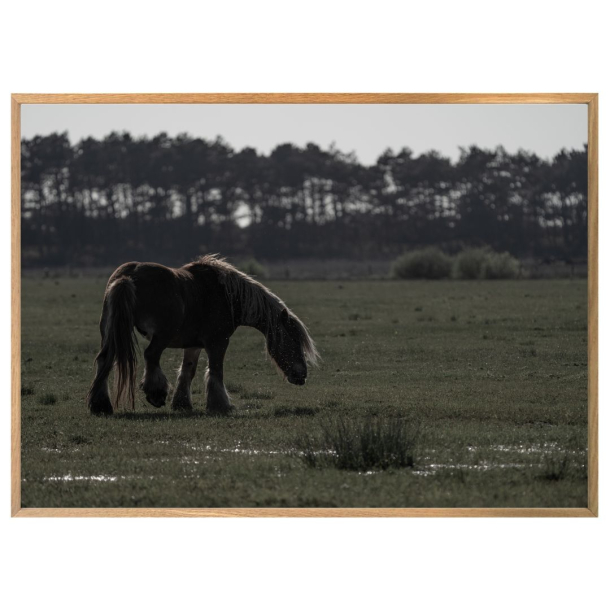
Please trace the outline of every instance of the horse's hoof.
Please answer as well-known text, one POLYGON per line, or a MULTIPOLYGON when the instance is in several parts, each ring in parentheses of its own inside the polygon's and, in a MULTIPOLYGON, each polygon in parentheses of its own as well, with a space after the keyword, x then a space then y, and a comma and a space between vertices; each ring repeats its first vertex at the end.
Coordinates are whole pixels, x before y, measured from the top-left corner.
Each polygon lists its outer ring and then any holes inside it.
POLYGON ((235 408, 232 404, 226 405, 212 405, 208 404, 206 407, 206 411, 208 415, 215 416, 230 416, 235 412, 235 408))
POLYGON ((94 402, 93 401, 89 403, 89 409, 91 414, 97 416, 109 416, 113 414, 113 409, 112 404, 109 399, 105 400, 98 400, 94 402))
POLYGON ((166 403, 167 395, 167 391, 161 391, 153 391, 145 394, 147 401, 153 406, 157 408, 163 407, 166 403))
POLYGON ((141 386, 143 390, 147 401, 153 406, 157 408, 161 408, 165 405, 171 387, 166 382, 163 384, 154 384, 145 379, 142 383, 141 386))
POLYGON ((191 402, 188 398, 183 396, 179 397, 174 396, 174 398, 172 401, 171 407, 173 411, 184 411, 188 412, 194 410, 191 402))

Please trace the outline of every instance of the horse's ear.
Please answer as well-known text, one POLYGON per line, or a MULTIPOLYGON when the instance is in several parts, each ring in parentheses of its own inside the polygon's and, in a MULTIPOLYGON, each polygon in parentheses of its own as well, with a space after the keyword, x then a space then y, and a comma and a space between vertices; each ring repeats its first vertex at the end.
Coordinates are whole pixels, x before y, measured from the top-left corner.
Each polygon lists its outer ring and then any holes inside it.
POLYGON ((281 313, 280 316, 280 321, 285 324, 287 324, 289 319, 289 316, 288 312, 286 308, 284 308, 281 313))

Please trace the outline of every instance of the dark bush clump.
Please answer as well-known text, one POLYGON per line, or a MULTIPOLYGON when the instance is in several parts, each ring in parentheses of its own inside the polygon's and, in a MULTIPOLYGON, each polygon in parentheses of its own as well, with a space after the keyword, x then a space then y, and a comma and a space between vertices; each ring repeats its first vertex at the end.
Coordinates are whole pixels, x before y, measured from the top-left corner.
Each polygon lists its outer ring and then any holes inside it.
POLYGON ((251 276, 259 278, 265 278, 267 274, 266 268, 254 258, 250 258, 241 262, 238 267, 241 271, 251 276))
POLYGON ((314 407, 293 407, 281 406, 275 408, 273 415, 276 417, 285 417, 292 416, 299 417, 314 416, 318 413, 319 409, 314 407))
POLYGON ((45 393, 39 397, 39 403, 43 405, 52 405, 57 403, 57 398, 55 394, 51 393, 45 393))
POLYGON ((502 253, 490 252, 487 257, 483 272, 483 277, 486 279, 513 279, 518 277, 520 268, 519 261, 507 252, 502 253))
POLYGON ((430 247, 405 253, 395 261, 392 268, 394 277, 402 279, 442 279, 450 276, 452 267, 451 258, 442 252, 439 248, 434 247, 430 247))
POLYGON ((550 455, 546 456, 543 466, 541 477, 548 481, 562 481, 562 480, 586 477, 586 468, 581 468, 571 460, 568 452, 564 451, 556 455, 550 455))
POLYGON ((362 420, 351 421, 344 418, 330 419, 322 423, 321 435, 317 437, 306 436, 298 443, 299 455, 309 467, 334 467, 345 470, 367 471, 373 469, 381 469, 414 467, 414 453, 419 430, 419 425, 413 425, 405 419, 397 417, 370 417, 362 420))
POLYGON ((456 277, 460 279, 482 279, 484 270, 487 259, 491 251, 489 248, 470 248, 464 250, 458 254, 456 258, 455 273, 456 277))
POLYGON ((460 279, 512 279, 518 277, 520 268, 519 261, 507 252, 501 253, 496 252, 486 246, 485 248, 476 248, 466 249, 459 253, 456 258, 455 271, 455 276, 460 279))

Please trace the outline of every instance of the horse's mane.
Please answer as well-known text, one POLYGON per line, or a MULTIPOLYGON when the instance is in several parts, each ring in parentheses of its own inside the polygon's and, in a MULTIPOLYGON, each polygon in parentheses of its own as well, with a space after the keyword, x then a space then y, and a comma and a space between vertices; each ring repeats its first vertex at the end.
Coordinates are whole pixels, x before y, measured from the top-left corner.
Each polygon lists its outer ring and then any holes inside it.
POLYGON ((229 301, 233 318, 235 305, 239 304, 242 324, 249 325, 264 321, 271 334, 277 332, 279 316, 285 308, 296 327, 299 341, 306 359, 310 364, 315 365, 320 357, 316 347, 305 325, 285 304, 280 298, 259 282, 250 276, 242 272, 216 254, 208 254, 197 258, 196 263, 210 267, 217 271, 221 282, 225 288, 229 301))

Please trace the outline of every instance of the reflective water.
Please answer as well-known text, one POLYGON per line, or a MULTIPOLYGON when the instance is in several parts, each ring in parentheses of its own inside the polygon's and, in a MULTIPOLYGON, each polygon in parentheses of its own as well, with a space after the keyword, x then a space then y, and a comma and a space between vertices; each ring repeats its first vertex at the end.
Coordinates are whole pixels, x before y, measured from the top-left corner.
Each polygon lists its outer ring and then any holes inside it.
MULTIPOLYGON (((542 460, 528 463, 490 458, 489 453, 522 455, 537 455, 541 458, 549 459, 545 456, 564 455, 578 456, 582 459, 580 467, 586 468, 586 460, 587 450, 566 449, 555 442, 544 443, 477 446, 471 445, 466 448, 475 460, 476 453, 481 452, 485 455, 485 459, 480 459, 473 463, 468 463, 464 461, 443 463, 434 459, 435 450, 430 450, 428 455, 418 459, 419 465, 409 472, 418 476, 431 476, 444 471, 488 471, 498 469, 522 469, 539 468, 544 465, 542 460)), ((209 445, 201 445, 184 443, 184 447, 192 452, 192 455, 184 455, 176 458, 181 464, 198 466, 214 458, 214 454, 238 454, 247 456, 274 455, 298 456, 304 453, 295 449, 283 450, 263 450, 244 447, 238 442, 233 448, 219 448, 209 445)), ((153 479, 153 476, 121 476, 101 474, 93 475, 75 475, 69 474, 45 477, 44 482, 69 482, 84 481, 105 483, 128 479, 147 478, 153 479)), ((163 457, 161 458, 147 458, 151 461, 170 462, 175 458, 163 457)), ((61 449, 44 447, 43 451, 51 453, 64 453, 61 449)), ((373 476, 383 471, 367 471, 358 473, 363 476, 373 476)), ((314 453, 332 455, 334 451, 322 450, 314 453)), ((169 444, 169 441, 158 441, 159 444, 169 444)), ((283 476, 279 469, 278 476, 283 476)), ((196 472, 191 476, 198 476, 196 472)))

